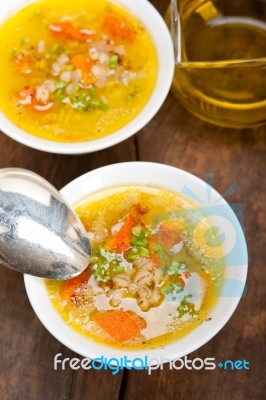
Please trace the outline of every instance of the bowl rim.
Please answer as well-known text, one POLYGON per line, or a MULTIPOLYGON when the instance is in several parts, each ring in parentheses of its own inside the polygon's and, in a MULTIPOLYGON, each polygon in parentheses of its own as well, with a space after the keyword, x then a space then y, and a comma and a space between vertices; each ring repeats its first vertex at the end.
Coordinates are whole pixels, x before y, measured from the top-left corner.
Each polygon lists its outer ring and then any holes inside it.
MULTIPOLYGON (((151 360, 163 358, 171 361, 185 356, 198 349, 214 337, 225 325, 233 314, 242 296, 242 290, 239 295, 228 299, 219 297, 210 311, 212 317, 218 313, 219 317, 209 322, 204 322, 182 338, 166 345, 162 348, 133 350, 124 350, 112 348, 94 342, 90 339, 83 337, 67 325, 53 307, 47 293, 45 294, 49 311, 43 309, 39 304, 41 291, 47 291, 42 279, 25 275, 24 280, 27 294, 30 302, 37 316, 45 327, 53 336, 67 347, 84 357, 94 359, 103 354, 106 359, 119 358, 128 355, 137 358, 151 356, 151 360), (48 316, 52 313, 56 318, 56 323, 61 320, 59 330, 52 325, 48 316)), ((136 161, 109 165, 89 172, 77 178, 64 187, 61 192, 68 202, 72 203, 71 196, 77 199, 76 204, 83 199, 86 191, 88 196, 99 190, 108 188, 107 180, 117 181, 117 187, 122 186, 138 184, 142 185, 147 176, 151 176, 146 184, 156 185, 159 172, 161 177, 180 179, 192 183, 194 188, 206 186, 206 182, 184 170, 163 164, 136 161), (134 172, 137 180, 139 171, 143 171, 141 183, 132 179, 134 172), (122 171, 125 178, 121 179, 119 175, 122 171)), ((237 266, 237 271, 244 286, 246 282, 248 267, 248 260, 247 247, 243 231, 239 222, 231 207, 216 190, 212 189, 213 196, 217 201, 218 197, 237 227, 243 256, 246 261, 241 267, 241 271, 237 266)), ((164 189, 172 190, 166 185, 164 189)))
MULTIPOLYGON (((148 31, 153 41, 157 54, 158 70, 155 85, 151 94, 147 102, 134 119, 115 132, 101 138, 87 141, 75 142, 60 142, 43 139, 26 132, 17 126, 0 110, 0 130, 8 136, 20 143, 37 150, 58 154, 66 154, 70 155, 79 154, 85 154, 105 149, 120 143, 137 133, 151 120, 160 109, 168 94, 170 89, 174 73, 174 52, 170 33, 162 17, 154 6, 147 0, 134 0, 133 4, 130 0, 107 0, 126 9, 142 22, 142 23, 148 31)), ((14 0, 17 4, 19 1, 19 7, 14 7, 16 11, 36 1, 18 0, 14 0)), ((10 3, 5 3, 0 6, 5 8, 9 11, 7 16, 3 20, 0 25, 14 12, 13 8, 10 9, 10 3)))

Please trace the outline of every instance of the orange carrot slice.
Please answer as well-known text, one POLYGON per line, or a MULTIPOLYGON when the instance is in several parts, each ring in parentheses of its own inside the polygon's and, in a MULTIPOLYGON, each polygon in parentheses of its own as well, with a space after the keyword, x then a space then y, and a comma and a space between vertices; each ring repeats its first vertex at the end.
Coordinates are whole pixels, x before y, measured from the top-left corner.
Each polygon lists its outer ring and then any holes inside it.
POLYGON ((118 311, 113 311, 99 312, 93 316, 93 320, 118 343, 122 343, 127 341, 137 336, 142 329, 144 329, 144 323, 140 322, 138 318, 142 319, 136 315, 135 313, 122 310, 116 310, 118 311), (132 314, 135 314, 133 318, 132 314))
POLYGON ((82 284, 83 283, 89 279, 90 273, 89 271, 85 271, 79 275, 78 276, 64 282, 63 287, 60 293, 60 296, 64 299, 69 301, 70 299, 71 301, 71 297, 75 296, 75 292, 77 288, 81 286, 82 284))
POLYGON ((68 40, 78 40, 76 41, 84 42, 90 39, 95 35, 94 31, 83 29, 77 26, 76 26, 69 22, 65 21, 59 21, 51 24, 49 27, 52 33, 60 38, 68 40))
POLYGON ((156 235, 156 239, 157 243, 163 246, 166 250, 170 250, 175 244, 179 243, 182 239, 178 231, 170 225, 162 223, 161 228, 157 233, 156 235))
POLYGON ((110 239, 108 244, 107 245, 108 249, 117 253, 121 253, 127 250, 131 247, 131 245, 130 241, 132 228, 137 224, 139 219, 139 215, 138 210, 136 206, 133 206, 125 220, 124 223, 118 232, 110 239))
POLYGON ((29 56, 23 55, 20 54, 15 60, 15 69, 17 73, 22 74, 30 74, 32 71, 32 65, 31 67, 32 62, 31 58, 29 56))
POLYGON ((93 63, 88 56, 89 55, 83 54, 78 54, 80 55, 76 55, 72 58, 72 62, 75 68, 80 70, 82 73, 82 79, 85 86, 95 83, 96 79, 92 73, 91 71, 93 64, 93 63))
POLYGON ((134 29, 133 28, 129 21, 125 18, 117 14, 111 13, 109 13, 105 16, 103 24, 103 29, 109 33, 112 37, 116 39, 120 39, 127 42, 133 42, 135 35, 134 29))
POLYGON ((147 324, 145 320, 139 316, 134 312, 130 310, 128 310, 124 312, 129 316, 129 317, 133 319, 136 324, 137 324, 140 329, 141 330, 145 329, 147 326, 147 324))

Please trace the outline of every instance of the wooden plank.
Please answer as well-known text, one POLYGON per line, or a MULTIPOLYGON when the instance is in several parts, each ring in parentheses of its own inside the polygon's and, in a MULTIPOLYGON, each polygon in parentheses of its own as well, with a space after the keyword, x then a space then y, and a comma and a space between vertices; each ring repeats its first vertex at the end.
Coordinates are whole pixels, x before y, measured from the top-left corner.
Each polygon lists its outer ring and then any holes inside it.
POLYGON ((97 371, 92 369, 88 371, 82 370, 75 372, 73 382, 71 393, 69 400, 75 400, 94 399, 101 400, 114 399, 119 399, 119 395, 124 372, 120 371, 117 375, 112 375, 112 372, 109 370, 101 370, 97 371))
POLYGON ((9 167, 16 167, 29 169, 41 175, 48 180, 59 189, 74 179, 83 174, 99 167, 110 164, 134 160, 136 156, 136 151, 134 141, 134 137, 109 149, 99 151, 95 153, 75 156, 76 155, 69 155, 67 156, 47 153, 32 149, 17 143, 0 132, 0 146, 1 151, 0 156, 0 168, 9 167))
POLYGON ((0 268, 1 284, 0 298, 1 304, 1 325, 0 344, 1 348, 0 381, 0 391, 2 399, 7 400, 29 399, 29 400, 54 398, 63 399, 67 399, 69 395, 73 371, 70 370, 62 371, 53 371, 53 356, 61 352, 67 357, 71 356, 72 352, 63 346, 51 336, 41 324, 35 315, 28 301, 25 290, 22 275, 8 269, 0 268))

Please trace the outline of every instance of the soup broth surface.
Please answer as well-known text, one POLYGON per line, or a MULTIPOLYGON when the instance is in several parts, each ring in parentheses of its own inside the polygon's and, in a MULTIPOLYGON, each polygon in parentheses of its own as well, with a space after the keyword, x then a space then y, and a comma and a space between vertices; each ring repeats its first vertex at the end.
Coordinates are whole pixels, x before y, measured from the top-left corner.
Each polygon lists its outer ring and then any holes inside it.
POLYGON ((25 7, 7 20, 0 28, 0 88, 0 108, 13 123, 27 132, 42 138, 62 142, 77 142, 97 139, 115 132, 127 124, 139 114, 149 99, 153 90, 157 74, 157 55, 151 36, 139 20, 126 10, 115 4, 104 0, 81 0, 77 1, 65 0, 41 0, 25 7))
POLYGON ((92 244, 92 257, 87 270, 78 277, 67 281, 46 281, 48 292, 53 305, 68 325, 82 335, 111 347, 130 349, 152 348, 164 345, 183 337, 209 318, 211 309, 219 295, 224 275, 224 263, 222 247, 211 223, 197 206, 183 196, 160 188, 144 186, 131 186, 107 189, 89 196, 76 206, 76 211, 87 231, 92 244))

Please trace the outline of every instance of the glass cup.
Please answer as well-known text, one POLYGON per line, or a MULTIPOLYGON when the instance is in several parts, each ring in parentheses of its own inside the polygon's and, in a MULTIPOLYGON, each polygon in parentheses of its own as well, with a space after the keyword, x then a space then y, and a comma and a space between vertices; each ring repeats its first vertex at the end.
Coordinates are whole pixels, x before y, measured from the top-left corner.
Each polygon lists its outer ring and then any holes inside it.
POLYGON ((259 126, 266 123, 266 0, 173 0, 166 14, 166 23, 171 27, 175 52, 175 60, 176 64, 172 90, 181 103, 191 112, 202 119, 220 126, 242 128, 259 126))

